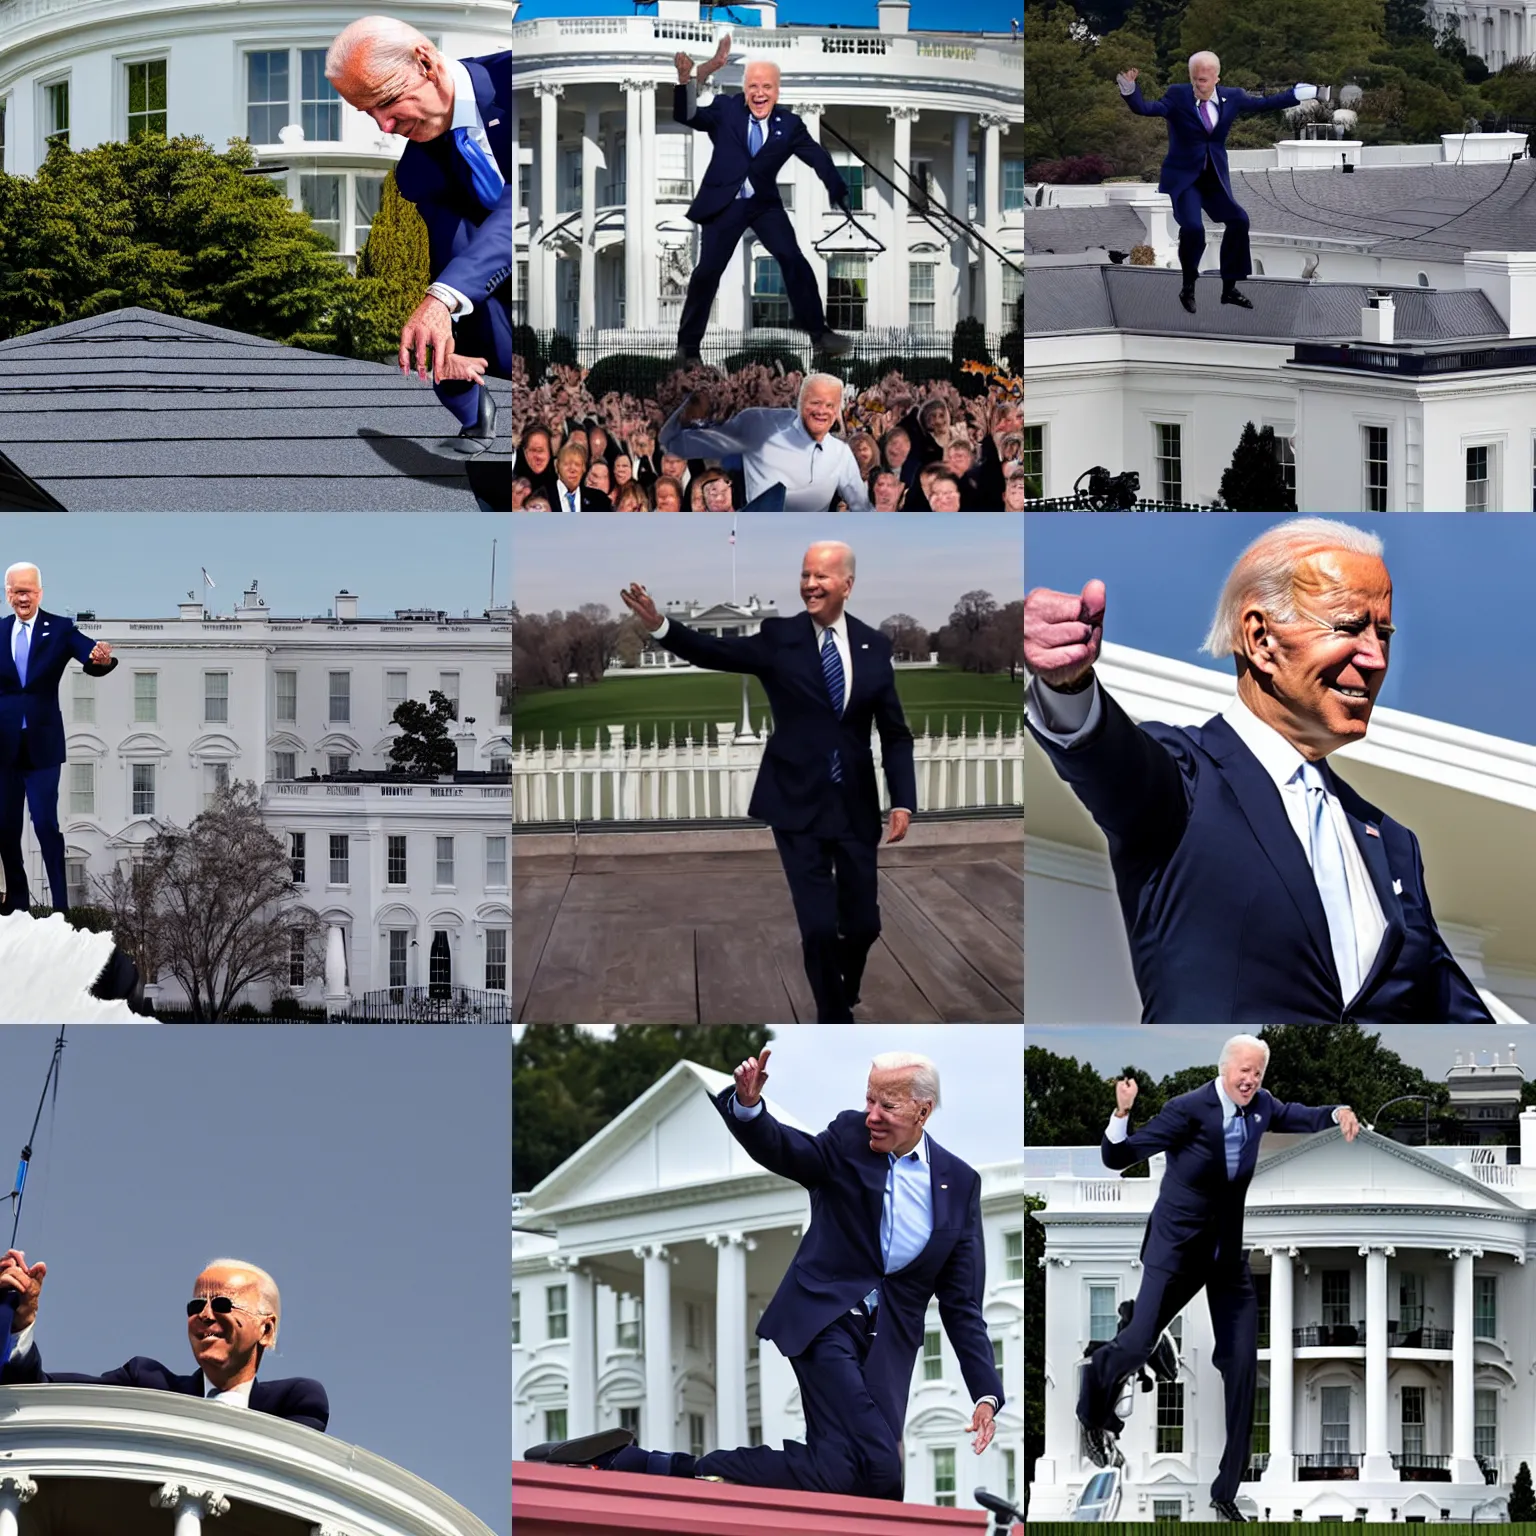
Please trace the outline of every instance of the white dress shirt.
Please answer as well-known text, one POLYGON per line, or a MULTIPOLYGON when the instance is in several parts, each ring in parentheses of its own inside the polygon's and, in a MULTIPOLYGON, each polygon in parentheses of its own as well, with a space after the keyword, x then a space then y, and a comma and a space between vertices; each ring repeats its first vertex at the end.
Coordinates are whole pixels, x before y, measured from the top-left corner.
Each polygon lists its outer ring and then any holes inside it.
MULTIPOLYGON (((205 1400, 218 1402, 230 1407, 249 1408, 249 1399, 254 1381, 254 1377, 226 1391, 213 1390, 207 1378, 202 1376, 205 1400)), ((32 1348, 36 1326, 35 1322, 12 1335, 12 1357, 20 1357, 32 1348)))
MULTIPOLYGON (((500 176, 500 169, 491 147, 484 121, 480 114, 472 80, 464 63, 456 58, 447 58, 446 62, 454 87, 453 115, 448 131, 450 138, 455 129, 467 128, 471 139, 484 154, 492 169, 500 176)), ((474 306, 467 296, 444 282, 432 282, 427 290, 430 295, 433 289, 441 290, 435 297, 451 297, 456 303, 449 305, 452 318, 458 321, 473 312, 474 306)))

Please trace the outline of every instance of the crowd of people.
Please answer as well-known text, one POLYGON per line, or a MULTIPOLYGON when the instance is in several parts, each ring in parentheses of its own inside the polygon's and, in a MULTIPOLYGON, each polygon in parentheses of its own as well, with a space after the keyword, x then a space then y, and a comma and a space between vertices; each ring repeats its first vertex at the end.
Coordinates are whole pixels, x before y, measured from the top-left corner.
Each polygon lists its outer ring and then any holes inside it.
MULTIPOLYGON (((725 511, 786 506, 785 500, 767 500, 748 479, 762 479, 750 452, 732 452, 731 420, 716 428, 678 433, 671 422, 630 419, 621 435, 590 419, 559 424, 533 420, 514 435, 512 509, 530 511, 725 511), (701 443, 719 450, 715 457, 690 457, 667 448, 701 443)), ((815 433, 816 378, 813 374, 802 389, 801 410, 811 440, 829 436, 839 456, 849 455, 857 471, 828 482, 836 487, 815 504, 789 501, 790 510, 961 511, 1023 510, 1025 498, 1022 417, 1018 404, 1005 399, 989 403, 984 430, 956 417, 945 400, 934 397, 915 407, 878 437, 865 430, 845 430, 841 421, 828 433, 815 433)), ((755 414, 784 416, 795 431, 801 429, 793 411, 755 414)), ((685 408, 677 414, 691 425, 693 417, 685 408)))

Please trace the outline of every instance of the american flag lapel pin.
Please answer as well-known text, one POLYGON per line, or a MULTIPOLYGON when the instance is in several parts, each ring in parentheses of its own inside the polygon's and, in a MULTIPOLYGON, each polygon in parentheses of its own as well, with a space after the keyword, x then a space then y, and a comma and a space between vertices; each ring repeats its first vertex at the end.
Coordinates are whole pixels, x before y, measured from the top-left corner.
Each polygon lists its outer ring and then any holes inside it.
POLYGON ((1401 895, 1403 891, 1402 881, 1399 879, 1394 879, 1393 884, 1393 892, 1397 895, 1401 895))
POLYGON ((1379 830, 1375 826, 1368 825, 1365 827, 1366 835, 1373 837, 1380 838, 1379 830))
POLYGON ((501 119, 490 119, 487 125, 489 127, 496 127, 500 125, 501 119))

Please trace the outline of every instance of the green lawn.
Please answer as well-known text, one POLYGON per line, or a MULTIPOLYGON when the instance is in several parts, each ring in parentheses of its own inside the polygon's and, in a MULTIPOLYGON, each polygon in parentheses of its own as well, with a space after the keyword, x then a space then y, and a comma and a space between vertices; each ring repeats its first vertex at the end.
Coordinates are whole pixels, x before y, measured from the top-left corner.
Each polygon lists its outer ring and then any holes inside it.
MULTIPOLYGON (((514 707, 514 745, 536 746, 541 732, 548 746, 562 733, 566 745, 574 745, 578 730, 587 743, 605 726, 623 724, 631 742, 638 726, 648 743, 655 728, 664 742, 671 733, 681 740, 690 730, 694 739, 713 738, 715 722, 741 720, 741 677, 714 672, 606 680, 596 685, 543 691, 518 697, 514 707)), ((973 734, 984 724, 989 734, 998 730, 999 716, 1010 732, 1022 716, 1023 679, 1010 682, 1006 674, 980 676, 949 668, 896 671, 897 687, 912 731, 939 733, 946 718, 952 736, 967 727, 973 734)), ((765 696, 756 679, 748 679, 750 713, 754 729, 769 712, 765 696)))

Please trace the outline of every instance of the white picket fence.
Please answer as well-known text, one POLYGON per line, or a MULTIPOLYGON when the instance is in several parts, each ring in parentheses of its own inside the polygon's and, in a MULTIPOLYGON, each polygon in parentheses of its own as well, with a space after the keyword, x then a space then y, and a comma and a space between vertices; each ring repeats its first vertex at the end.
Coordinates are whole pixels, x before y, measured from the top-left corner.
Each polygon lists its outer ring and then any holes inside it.
MULTIPOLYGON (((718 723, 714 743, 691 738, 625 746, 623 725, 608 725, 594 742, 557 743, 515 749, 510 763, 514 823, 745 817, 765 744, 763 735, 741 737, 732 723, 718 723)), ((1007 730, 999 717, 997 731, 951 736, 946 729, 914 738, 914 758, 919 812, 978 807, 1023 806, 1024 734, 1021 722, 1007 730)), ((890 804, 877 736, 871 740, 883 810, 890 804)))

